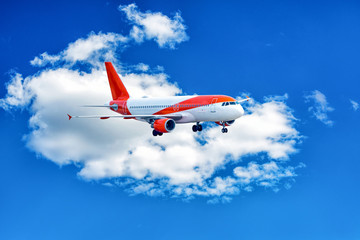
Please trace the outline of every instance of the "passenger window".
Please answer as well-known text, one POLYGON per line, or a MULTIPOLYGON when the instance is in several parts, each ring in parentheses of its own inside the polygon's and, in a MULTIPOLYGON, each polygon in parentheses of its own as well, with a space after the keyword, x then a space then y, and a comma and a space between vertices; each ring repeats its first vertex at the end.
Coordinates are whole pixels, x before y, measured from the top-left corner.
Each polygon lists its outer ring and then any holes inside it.
POLYGON ((235 102, 230 102, 230 105, 236 105, 235 102))

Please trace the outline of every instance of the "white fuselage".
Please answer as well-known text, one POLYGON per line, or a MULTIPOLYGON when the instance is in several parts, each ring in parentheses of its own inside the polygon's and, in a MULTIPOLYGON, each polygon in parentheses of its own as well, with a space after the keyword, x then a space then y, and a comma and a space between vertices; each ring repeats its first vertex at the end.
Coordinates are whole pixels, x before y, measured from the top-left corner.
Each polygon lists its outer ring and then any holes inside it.
POLYGON ((183 116, 180 120, 176 120, 177 123, 201 122, 210 121, 229 121, 234 120, 244 115, 244 110, 240 104, 233 99, 232 101, 223 101, 218 102, 219 98, 214 97, 206 102, 198 96, 172 96, 174 97, 142 98, 129 98, 127 101, 127 108, 132 115, 151 115, 174 114, 183 116))

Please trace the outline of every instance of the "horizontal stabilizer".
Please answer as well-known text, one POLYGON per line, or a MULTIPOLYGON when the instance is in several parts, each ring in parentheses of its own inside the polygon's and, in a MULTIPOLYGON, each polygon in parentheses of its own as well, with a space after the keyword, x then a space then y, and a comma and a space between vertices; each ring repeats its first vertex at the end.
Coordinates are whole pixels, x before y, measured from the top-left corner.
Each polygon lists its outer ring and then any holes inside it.
POLYGON ((106 108, 116 107, 116 105, 83 105, 80 107, 108 107, 106 108))

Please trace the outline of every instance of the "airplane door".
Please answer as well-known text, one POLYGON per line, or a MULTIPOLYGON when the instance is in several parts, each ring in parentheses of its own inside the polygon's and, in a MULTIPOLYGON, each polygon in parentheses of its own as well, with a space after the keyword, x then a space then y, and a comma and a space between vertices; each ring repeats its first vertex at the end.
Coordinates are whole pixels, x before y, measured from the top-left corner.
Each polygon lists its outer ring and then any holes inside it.
POLYGON ((213 98, 211 103, 210 110, 211 113, 216 113, 216 111, 215 104, 216 104, 218 99, 217 98, 213 98))

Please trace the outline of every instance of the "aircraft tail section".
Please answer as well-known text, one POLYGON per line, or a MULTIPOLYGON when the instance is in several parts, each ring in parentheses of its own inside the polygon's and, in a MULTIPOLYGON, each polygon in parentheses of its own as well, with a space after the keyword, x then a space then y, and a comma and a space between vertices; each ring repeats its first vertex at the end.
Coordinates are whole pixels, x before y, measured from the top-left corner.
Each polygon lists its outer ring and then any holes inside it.
POLYGON ((105 62, 105 64, 107 72, 109 82, 113 100, 127 100, 129 97, 129 95, 125 87, 116 71, 111 62, 105 62))

